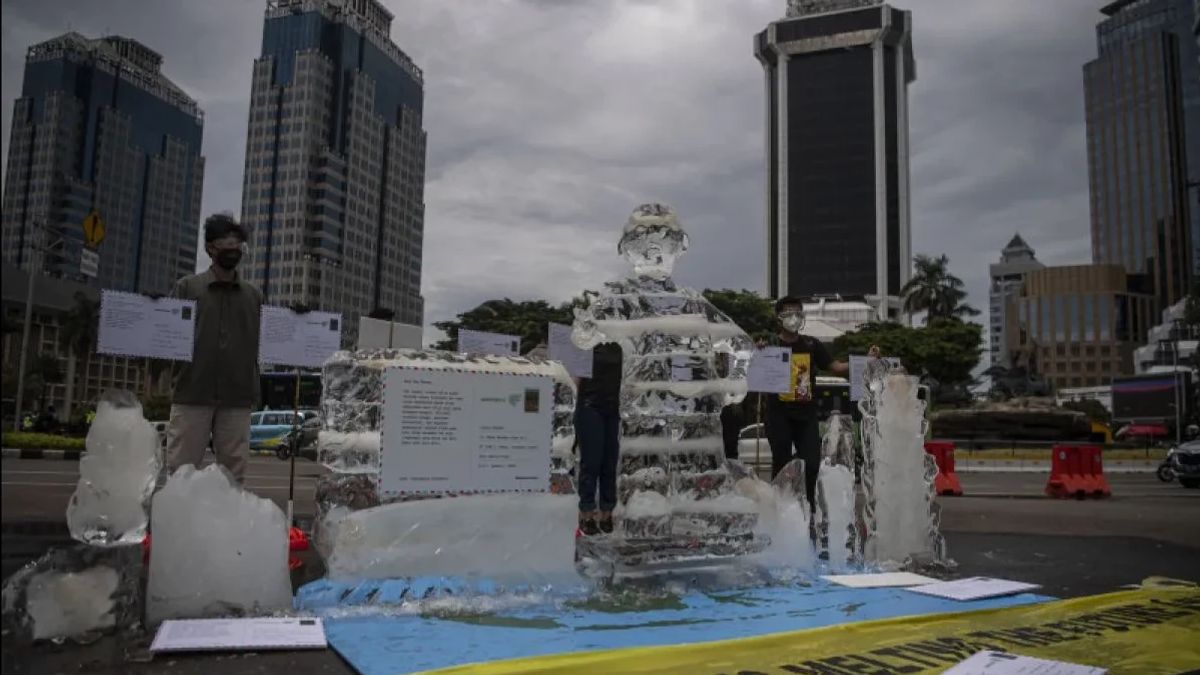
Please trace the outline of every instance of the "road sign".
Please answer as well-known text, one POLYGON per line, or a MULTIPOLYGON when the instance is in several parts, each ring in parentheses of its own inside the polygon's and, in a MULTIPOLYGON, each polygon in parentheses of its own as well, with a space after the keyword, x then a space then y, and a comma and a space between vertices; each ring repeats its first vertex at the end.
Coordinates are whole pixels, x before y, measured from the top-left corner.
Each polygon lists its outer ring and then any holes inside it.
POLYGON ((82 226, 84 234, 86 247, 95 250, 103 240, 105 235, 105 225, 98 212, 93 210, 83 221, 82 226))
POLYGON ((80 270, 83 275, 93 279, 98 275, 99 255, 96 251, 84 247, 81 251, 81 263, 80 270))

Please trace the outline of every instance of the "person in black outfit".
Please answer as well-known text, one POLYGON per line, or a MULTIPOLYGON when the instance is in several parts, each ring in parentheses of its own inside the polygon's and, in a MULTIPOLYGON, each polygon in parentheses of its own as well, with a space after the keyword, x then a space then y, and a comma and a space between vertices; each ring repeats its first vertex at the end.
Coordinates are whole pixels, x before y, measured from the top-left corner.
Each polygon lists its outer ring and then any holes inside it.
MULTIPOLYGON (((766 397, 766 434, 772 455, 772 476, 777 475, 792 459, 803 459, 805 466, 805 486, 810 505, 814 504, 816 482, 819 474, 821 441, 819 428, 818 407, 814 400, 814 387, 817 370, 844 377, 849 375, 848 362, 834 360, 825 346, 816 338, 801 334, 805 323, 803 300, 790 296, 779 299, 775 305, 776 317, 780 327, 776 346, 791 348, 791 392, 766 397)), ((870 354, 878 356, 878 348, 873 346, 870 354)))
POLYGON ((579 499, 579 527, 584 536, 613 532, 612 512, 617 502, 616 478, 619 455, 619 442, 621 430, 619 399, 622 374, 622 350, 618 344, 605 343, 593 348, 593 370, 591 378, 584 378, 579 381, 575 418, 575 432, 580 455, 578 473, 579 499))

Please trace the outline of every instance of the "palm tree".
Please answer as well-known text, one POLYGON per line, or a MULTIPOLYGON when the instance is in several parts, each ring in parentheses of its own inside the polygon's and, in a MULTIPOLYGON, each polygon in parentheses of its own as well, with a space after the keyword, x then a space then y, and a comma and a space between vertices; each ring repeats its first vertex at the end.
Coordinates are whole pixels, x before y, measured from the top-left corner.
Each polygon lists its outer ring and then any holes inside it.
POLYGON ((76 361, 81 355, 84 359, 84 392, 86 396, 86 385, 90 371, 91 359, 97 339, 99 315, 99 303, 89 297, 81 291, 77 291, 74 296, 74 306, 62 319, 59 332, 60 343, 68 352, 64 416, 69 420, 74 397, 76 361))
POLYGON ((914 257, 915 273, 900 291, 904 301, 904 310, 909 313, 926 312, 925 323, 937 318, 959 318, 979 315, 979 311, 964 302, 966 295, 963 282, 948 271, 948 258, 945 254, 935 257, 921 254, 914 257))

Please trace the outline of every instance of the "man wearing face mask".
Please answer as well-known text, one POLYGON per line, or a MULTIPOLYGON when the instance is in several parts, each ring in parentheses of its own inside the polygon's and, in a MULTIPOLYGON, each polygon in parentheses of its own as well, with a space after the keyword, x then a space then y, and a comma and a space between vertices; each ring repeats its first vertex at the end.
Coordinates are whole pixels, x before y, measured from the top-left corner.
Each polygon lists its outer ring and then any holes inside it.
MULTIPOLYGON (((801 334, 805 324, 803 301, 798 297, 790 296, 779 299, 775 304, 776 317, 780 327, 777 346, 791 348, 791 387, 788 393, 766 397, 766 433, 772 454, 773 476, 777 474, 791 461, 798 458, 804 460, 806 492, 812 506, 819 471, 821 438, 818 423, 818 408, 813 395, 818 370, 845 377, 850 373, 848 362, 834 360, 825 346, 816 338, 801 334)), ((877 357, 880 350, 873 346, 870 353, 877 357)))
POLYGON ((204 226, 205 248, 213 263, 207 271, 179 280, 173 291, 172 296, 196 301, 194 352, 191 362, 182 365, 176 375, 168 433, 166 460, 170 474, 185 463, 199 466, 210 439, 218 462, 229 470, 238 482, 242 482, 249 451, 250 415, 259 400, 258 357, 262 293, 239 276, 237 269, 246 245, 247 233, 231 216, 219 214, 209 217, 204 226))

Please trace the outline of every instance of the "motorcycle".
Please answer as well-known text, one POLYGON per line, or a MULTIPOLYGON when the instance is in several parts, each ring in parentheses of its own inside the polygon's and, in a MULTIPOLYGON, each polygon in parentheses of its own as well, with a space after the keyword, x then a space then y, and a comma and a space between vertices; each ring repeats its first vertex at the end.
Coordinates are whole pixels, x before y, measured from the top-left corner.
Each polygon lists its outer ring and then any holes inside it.
POLYGON ((1173 467, 1173 456, 1176 452, 1176 448, 1171 448, 1162 462, 1157 469, 1156 474, 1160 481, 1169 483, 1174 481, 1176 477, 1175 471, 1173 467))

